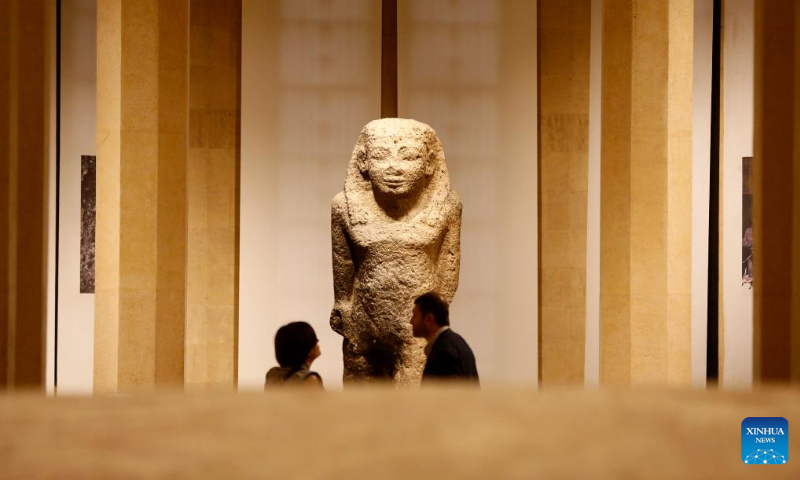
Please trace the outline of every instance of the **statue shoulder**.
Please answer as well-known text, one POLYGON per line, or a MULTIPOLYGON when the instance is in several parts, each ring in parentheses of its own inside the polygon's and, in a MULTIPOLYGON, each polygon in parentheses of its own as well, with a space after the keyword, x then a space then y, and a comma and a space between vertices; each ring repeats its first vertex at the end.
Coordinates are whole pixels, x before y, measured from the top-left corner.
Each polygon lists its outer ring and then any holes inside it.
POLYGON ((344 191, 341 191, 334 196, 331 205, 331 211, 332 219, 345 221, 348 217, 347 210, 347 202, 346 197, 344 191))
POLYGON ((346 208, 346 196, 344 190, 342 190, 335 195, 332 200, 332 208, 346 208))
POLYGON ((448 217, 454 215, 460 218, 462 211, 462 201, 460 195, 453 189, 451 189, 447 197, 446 206, 448 217))

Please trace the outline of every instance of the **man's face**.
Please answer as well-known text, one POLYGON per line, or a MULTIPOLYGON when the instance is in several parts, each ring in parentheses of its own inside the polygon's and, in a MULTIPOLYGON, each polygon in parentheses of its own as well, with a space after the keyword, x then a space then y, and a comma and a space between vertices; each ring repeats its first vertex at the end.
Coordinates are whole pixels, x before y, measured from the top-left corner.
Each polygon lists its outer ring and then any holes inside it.
POLYGON ((425 319, 419 307, 415 305, 412 312, 412 316, 410 322, 412 326, 412 332, 414 337, 426 338, 428 334, 428 329, 426 324, 425 319))
POLYGON ((374 188, 385 194, 406 195, 413 191, 424 177, 427 163, 427 149, 423 141, 417 138, 398 138, 394 136, 376 137, 369 144, 367 150, 367 164, 369 177, 374 188))

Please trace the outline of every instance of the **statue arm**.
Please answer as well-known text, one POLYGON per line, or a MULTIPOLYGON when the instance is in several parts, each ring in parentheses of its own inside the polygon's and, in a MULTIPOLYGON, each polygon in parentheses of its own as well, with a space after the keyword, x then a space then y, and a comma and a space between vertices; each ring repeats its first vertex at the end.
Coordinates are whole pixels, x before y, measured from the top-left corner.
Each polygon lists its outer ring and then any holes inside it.
POLYGON ((444 235, 439 257, 437 268, 439 284, 439 291, 448 302, 451 303, 458 286, 460 266, 460 238, 462 205, 460 199, 457 198, 451 213, 448 217, 448 225, 444 235))
POLYGON ((330 317, 331 329, 342 335, 344 322, 350 315, 355 271, 352 253, 346 227, 346 206, 343 195, 341 193, 335 197, 332 205, 331 220, 332 252, 334 295, 335 302, 330 317))

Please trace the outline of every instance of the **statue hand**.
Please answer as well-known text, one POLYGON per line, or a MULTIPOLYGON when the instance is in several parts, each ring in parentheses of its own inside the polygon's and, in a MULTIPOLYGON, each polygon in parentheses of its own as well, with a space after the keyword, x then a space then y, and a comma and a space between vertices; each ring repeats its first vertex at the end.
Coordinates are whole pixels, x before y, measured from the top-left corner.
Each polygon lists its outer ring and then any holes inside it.
POLYGON ((340 302, 336 302, 331 312, 330 319, 330 326, 337 334, 343 335, 344 325, 345 321, 349 319, 351 308, 350 303, 340 302))

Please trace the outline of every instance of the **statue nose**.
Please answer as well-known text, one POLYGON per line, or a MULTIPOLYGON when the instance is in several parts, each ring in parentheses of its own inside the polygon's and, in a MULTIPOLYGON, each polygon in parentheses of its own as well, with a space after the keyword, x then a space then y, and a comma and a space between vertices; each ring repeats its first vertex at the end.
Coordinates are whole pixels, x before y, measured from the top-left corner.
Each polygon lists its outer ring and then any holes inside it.
POLYGON ((388 170, 387 168, 387 173, 395 175, 397 174, 401 174, 403 173, 403 169, 401 165, 396 161, 395 161, 390 164, 388 170))

